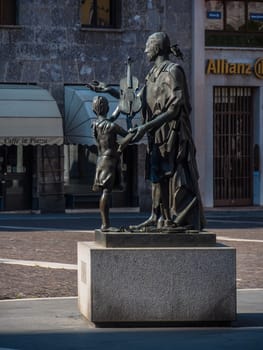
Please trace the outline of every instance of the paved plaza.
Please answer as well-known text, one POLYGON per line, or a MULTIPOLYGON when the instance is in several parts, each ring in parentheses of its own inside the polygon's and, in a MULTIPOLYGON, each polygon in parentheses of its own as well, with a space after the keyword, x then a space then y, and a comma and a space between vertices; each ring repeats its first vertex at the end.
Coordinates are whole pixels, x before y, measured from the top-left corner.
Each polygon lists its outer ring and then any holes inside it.
MULTIPOLYGON (((77 248, 77 241, 93 240, 93 229, 99 226, 100 219, 98 213, 77 213, 49 215, 17 214, 0 214, 0 349, 93 349, 172 349, 176 348, 181 349, 199 348, 206 349, 263 349, 263 215, 260 209, 239 211, 207 211, 208 230, 216 233, 218 242, 236 247, 237 253, 238 318, 230 327, 186 327, 150 328, 110 328, 96 329, 79 314, 77 306, 77 248)), ((122 226, 129 222, 133 224, 140 222, 147 216, 143 213, 122 213, 112 213, 113 224, 122 226)))
POLYGON ((30 300, 0 301, 0 349, 19 350, 42 350, 46 349, 59 350, 99 349, 104 350, 124 349, 129 350, 157 350, 161 349, 168 350, 178 349, 183 350, 197 349, 208 350, 225 350, 234 349, 242 350, 263 349, 263 306, 262 302, 263 290, 243 290, 238 292, 238 319, 231 326, 211 327, 166 327, 142 327, 138 328, 124 327, 95 328, 78 313, 77 298, 65 298, 30 300))
MULTIPOLYGON (((90 212, 84 213, 47 215, 13 214, 0 214, 0 299, 38 297, 68 297, 77 295, 77 275, 76 271, 77 257, 77 242, 93 240, 94 228, 99 227, 100 223, 99 213, 90 212)), ((206 214, 208 226, 206 230, 217 233, 217 242, 235 247, 237 251, 237 288, 241 289, 248 288, 263 288, 263 215, 261 210, 245 210, 243 211, 208 211, 206 214)), ((112 223, 116 226, 125 226, 128 222, 132 224, 139 223, 148 216, 144 213, 120 212, 122 213, 112 213, 112 223)))

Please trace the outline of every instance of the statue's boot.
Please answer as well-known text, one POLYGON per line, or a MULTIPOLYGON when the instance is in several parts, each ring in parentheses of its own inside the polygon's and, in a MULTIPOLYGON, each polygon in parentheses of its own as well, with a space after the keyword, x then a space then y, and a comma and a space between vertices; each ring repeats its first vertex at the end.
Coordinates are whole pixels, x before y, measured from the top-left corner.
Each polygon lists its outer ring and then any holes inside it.
POLYGON ((164 219, 164 227, 173 226, 174 223, 173 222, 171 216, 171 212, 169 207, 167 204, 167 207, 162 206, 162 211, 164 219))
POLYGON ((150 217, 145 221, 138 225, 133 225, 128 227, 132 230, 139 230, 148 227, 157 226, 158 218, 157 213, 154 209, 150 217))

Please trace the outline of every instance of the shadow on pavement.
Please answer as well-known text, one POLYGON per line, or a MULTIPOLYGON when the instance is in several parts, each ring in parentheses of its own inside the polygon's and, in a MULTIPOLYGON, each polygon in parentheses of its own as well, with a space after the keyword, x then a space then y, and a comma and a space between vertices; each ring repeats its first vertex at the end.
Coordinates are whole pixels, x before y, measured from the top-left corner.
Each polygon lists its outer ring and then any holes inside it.
POLYGON ((234 322, 232 324, 233 327, 263 327, 263 313, 239 313, 237 316, 237 320, 234 322))
POLYGON ((82 332, 70 331, 62 333, 59 332, 14 334, 0 334, 0 349, 19 350, 42 350, 46 349, 59 350, 99 349, 112 350, 132 350, 141 350, 157 350, 164 349, 171 350, 176 348, 181 350, 200 349, 204 350, 231 349, 259 349, 262 344, 262 329, 250 329, 220 328, 216 329, 183 329, 151 330, 147 331, 142 329, 122 330, 109 329, 105 331, 94 329, 88 329, 82 332))
MULTIPOLYGON (((8 214, 0 213, 0 231, 28 231, 63 230, 93 230, 96 228, 100 227, 101 221, 99 212, 88 212, 86 213, 48 214, 8 214)), ((237 228, 263 228, 263 210, 259 210, 257 211, 248 209, 247 211, 206 211, 205 214, 207 221, 207 225, 206 229, 237 228)), ((149 217, 150 213, 142 212, 138 213, 110 212, 111 224, 112 226, 121 227, 126 227, 129 225, 137 225, 143 222, 149 217)))

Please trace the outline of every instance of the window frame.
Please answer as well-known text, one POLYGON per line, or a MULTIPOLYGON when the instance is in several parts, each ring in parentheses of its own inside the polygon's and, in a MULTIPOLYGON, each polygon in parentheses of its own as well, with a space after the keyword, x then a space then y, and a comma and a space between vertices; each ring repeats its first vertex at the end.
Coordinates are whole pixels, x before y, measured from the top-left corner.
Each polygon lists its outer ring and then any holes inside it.
POLYGON ((17 25, 17 1, 15 0, 0 0, 0 26, 13 26, 17 25))
MULTIPOLYGON (((249 2, 263 2, 263 1, 253 0, 255 1, 247 0, 237 0, 243 2, 245 6, 245 17, 244 30, 231 30, 227 29, 227 2, 235 0, 222 0, 223 4, 223 30, 215 29, 217 30, 209 29, 205 29, 205 42, 206 46, 234 46, 241 47, 245 46, 252 47, 263 47, 263 31, 257 31, 249 30, 248 6, 249 2)), ((207 12, 206 9, 205 7, 205 12, 207 12)))
MULTIPOLYGON (((80 15, 81 27, 84 29, 108 29, 112 30, 121 28, 121 24, 122 10, 121 12, 122 6, 122 1, 120 0, 110 0, 110 12, 109 16, 110 24, 108 25, 98 25, 97 23, 89 24, 82 23, 81 17, 81 5, 80 7, 80 15)), ((93 0, 95 3, 95 21, 97 22, 98 19, 97 14, 97 2, 100 0, 93 0)), ((82 3, 86 0, 82 0, 81 3, 82 6, 82 3)))

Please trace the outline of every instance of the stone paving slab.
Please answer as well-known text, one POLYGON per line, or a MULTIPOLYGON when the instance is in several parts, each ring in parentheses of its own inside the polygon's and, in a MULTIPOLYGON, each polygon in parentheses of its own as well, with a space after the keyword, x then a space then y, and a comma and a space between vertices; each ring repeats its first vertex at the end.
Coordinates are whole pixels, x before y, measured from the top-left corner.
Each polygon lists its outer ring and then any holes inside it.
POLYGON ((77 296, 77 271, 61 269, 54 269, 35 267, 1 264, 0 267, 0 299, 13 299, 38 297, 36 298, 46 297, 77 296))
POLYGON ((87 231, 83 232, 75 231, 65 231, 30 231, 16 232, 12 231, 0 232, 0 258, 30 260, 48 261, 53 262, 75 264, 77 263, 77 241, 90 241, 94 239, 94 231, 87 231))
MULTIPOLYGON (((43 298, 4 300, 0 301, 0 340, 3 333, 34 332, 56 330, 60 331, 74 329, 79 331, 94 328, 94 325, 84 318, 78 310, 77 297, 60 297, 56 298, 43 298)), ((237 320, 231 323, 231 326, 223 327, 230 329, 245 327, 259 327, 263 329, 263 289, 246 289, 237 291, 237 320)), ((150 327, 145 324, 146 328, 150 327)), ((263 332, 262 337, 263 340, 263 332)))
POLYGON ((0 349, 21 350, 42 350, 46 349, 59 350, 70 350, 99 349, 116 350, 120 349, 131 350, 157 350, 161 349, 168 350, 177 349, 184 350, 197 349, 208 350, 253 349, 262 350, 263 338, 263 290, 243 290, 238 292, 238 314, 237 321, 230 326, 216 327, 162 327, 126 328, 122 327, 96 328, 80 315, 77 308, 77 298, 66 298, 0 301, 0 349))

